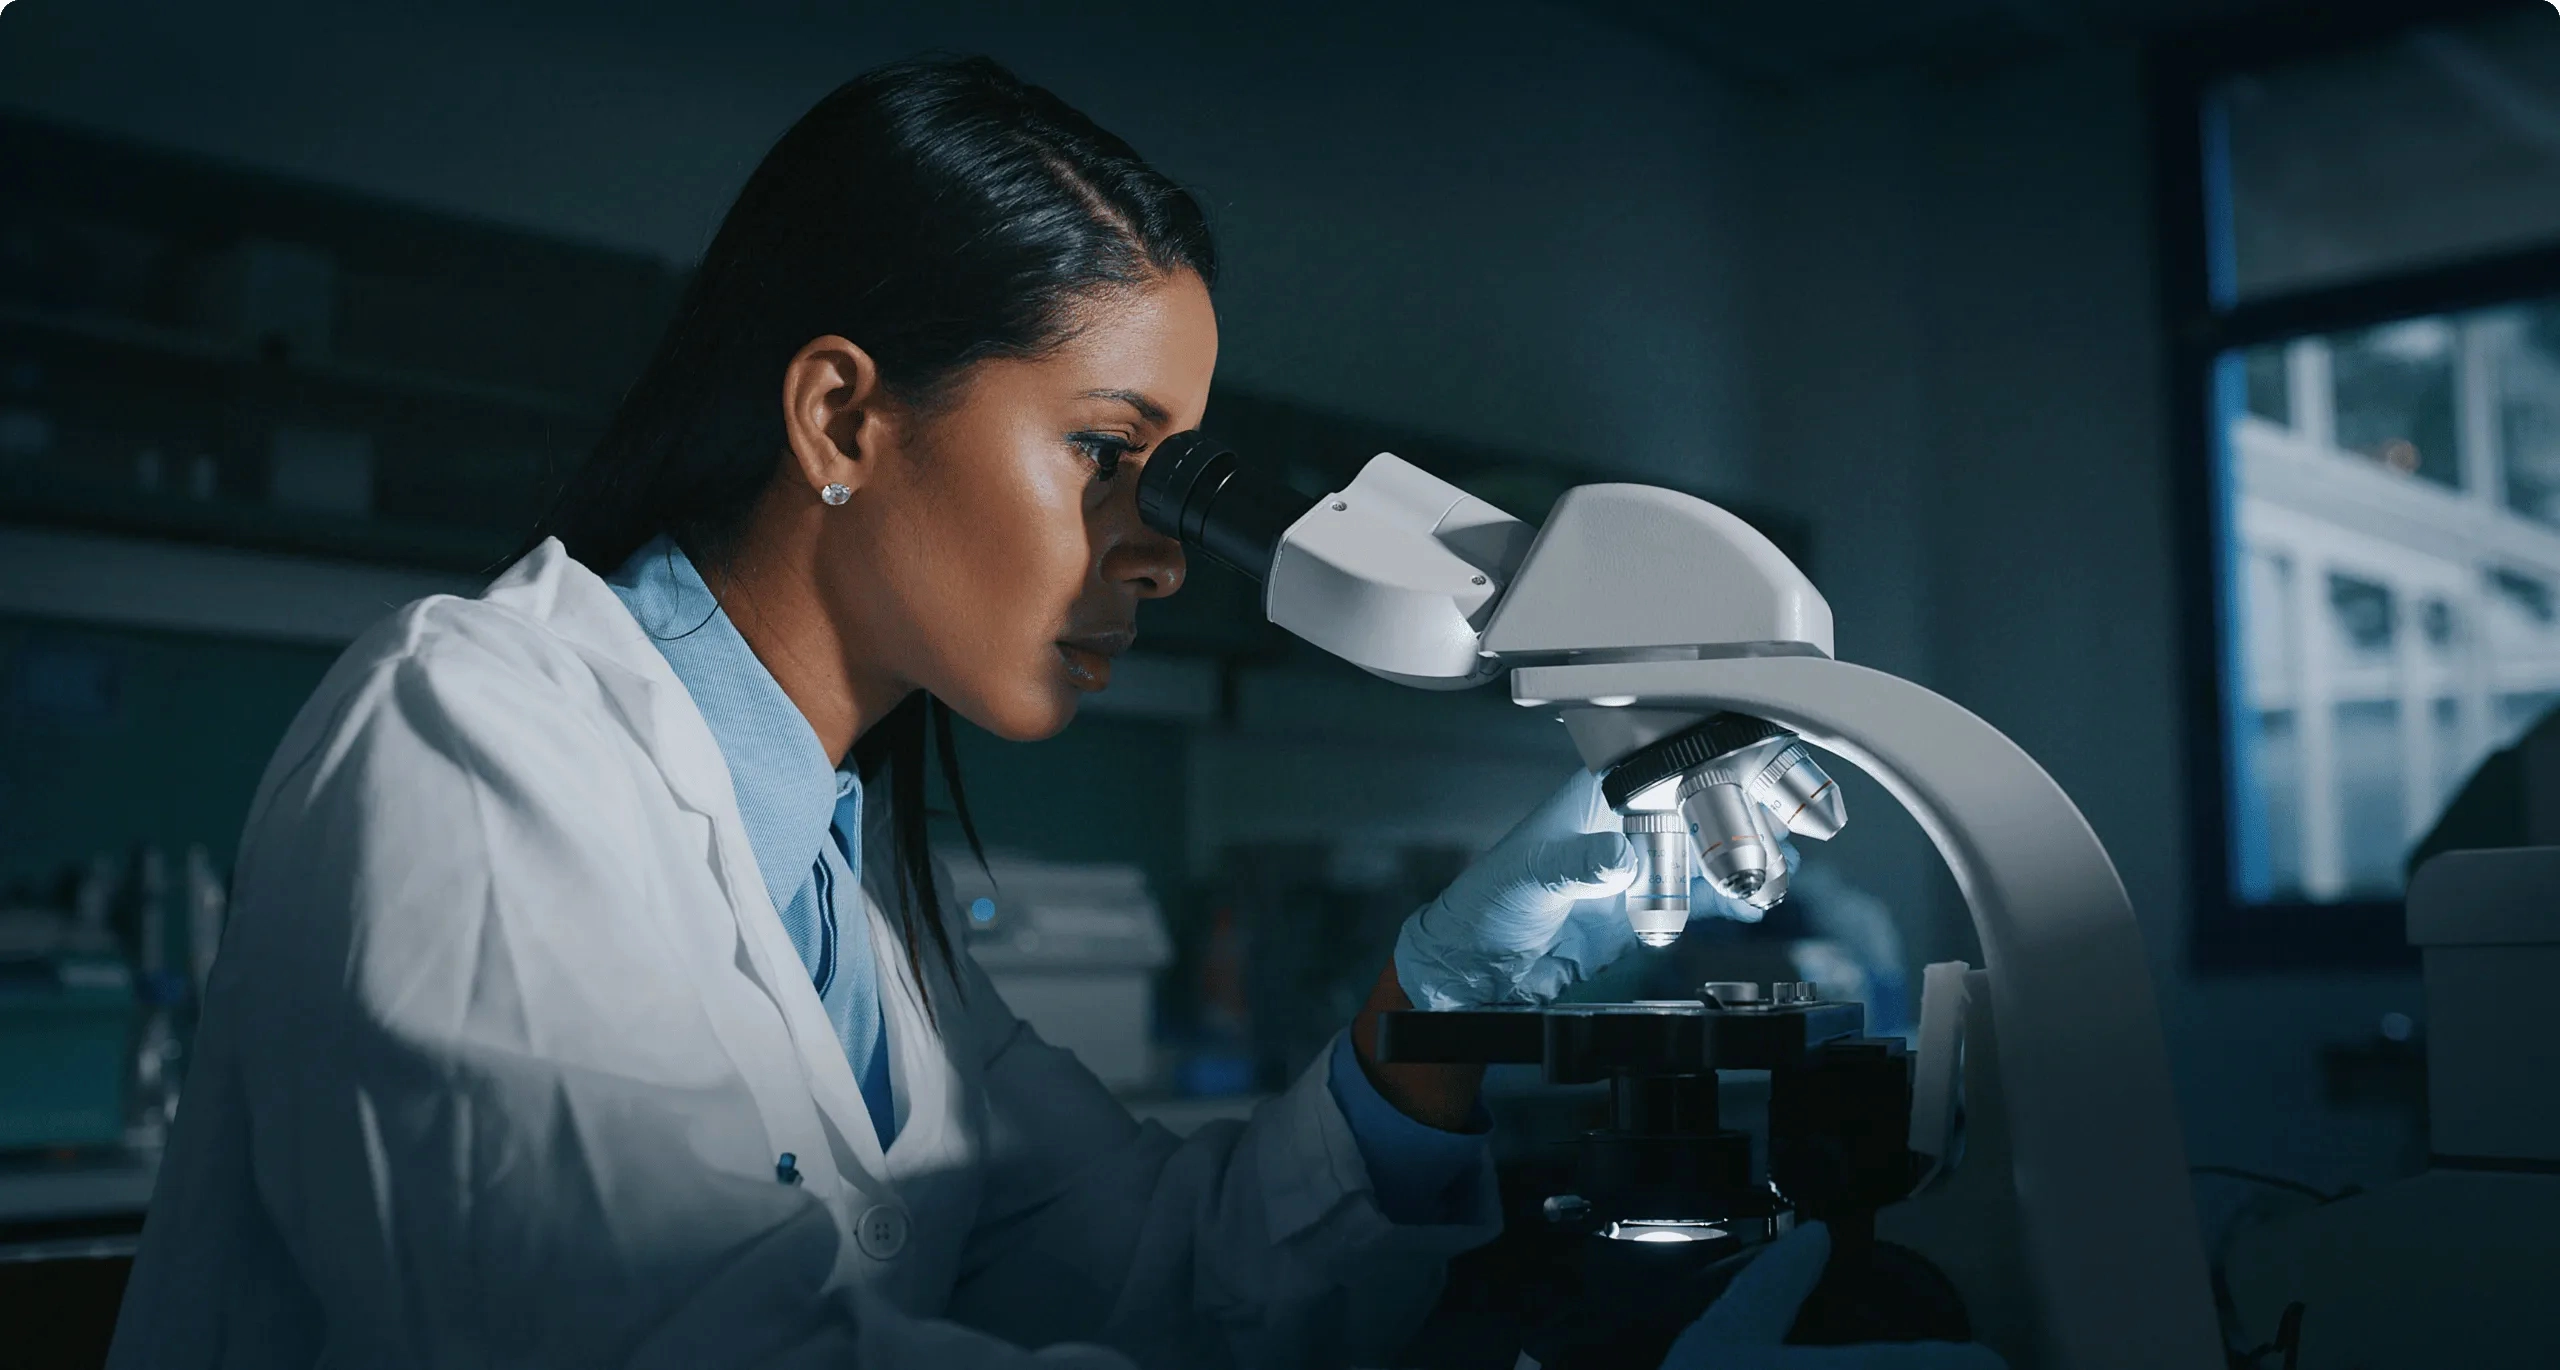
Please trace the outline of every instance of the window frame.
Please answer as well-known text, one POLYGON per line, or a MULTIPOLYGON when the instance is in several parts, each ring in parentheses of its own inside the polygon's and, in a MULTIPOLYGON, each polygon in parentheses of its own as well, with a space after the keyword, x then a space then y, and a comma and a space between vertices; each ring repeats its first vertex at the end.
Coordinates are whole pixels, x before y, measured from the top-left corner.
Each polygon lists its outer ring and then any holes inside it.
POLYGON ((2418 959, 2406 940, 2404 900, 2250 903, 2237 898, 2232 886, 2228 604, 2223 565, 2230 516, 2219 452, 2214 370, 2219 357, 2233 349, 2560 294, 2560 235, 2543 244, 2301 288, 2228 304, 2216 300, 2211 241, 2219 193, 2208 158, 2208 95, 2216 81, 2251 70, 2385 40, 2411 29, 2547 5, 2540 0, 2356 0, 2210 30, 2155 44, 2147 54, 2158 261, 2166 339, 2173 514, 2181 614, 2191 890, 2185 952, 2190 969, 2205 974, 2411 969, 2418 959))

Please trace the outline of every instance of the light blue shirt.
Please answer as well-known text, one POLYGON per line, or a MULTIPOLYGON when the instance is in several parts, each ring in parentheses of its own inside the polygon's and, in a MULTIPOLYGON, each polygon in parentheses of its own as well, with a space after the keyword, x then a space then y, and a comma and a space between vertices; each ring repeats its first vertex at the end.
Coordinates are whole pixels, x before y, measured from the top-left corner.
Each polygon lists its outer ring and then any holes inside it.
MULTIPOLYGON (((660 537, 633 555, 607 582, 653 641, 702 713, 729 769, 743 825, 761 876, 847 1053, 884 1149, 897 1134, 877 971, 859 881, 862 788, 854 774, 836 769, 805 719, 723 612, 689 559, 670 539, 660 537)), ((1458 1184, 1484 1157, 1486 1130, 1481 1110, 1471 1131, 1450 1133, 1415 1122, 1382 1098, 1362 1070, 1346 1032, 1336 1040, 1328 1083, 1366 1165, 1380 1210, 1401 1223, 1452 1221, 1469 1200, 1458 1184)))

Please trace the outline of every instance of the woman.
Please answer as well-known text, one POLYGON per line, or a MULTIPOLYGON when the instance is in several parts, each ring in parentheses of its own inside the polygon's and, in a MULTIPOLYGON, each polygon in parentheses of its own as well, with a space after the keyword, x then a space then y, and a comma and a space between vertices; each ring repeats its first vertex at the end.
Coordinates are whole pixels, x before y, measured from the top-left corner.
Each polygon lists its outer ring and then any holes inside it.
POLYGON ((1086 119, 982 60, 892 67, 834 92, 780 140, 729 213, 655 358, 532 549, 479 598, 412 604, 350 648, 297 719, 266 774, 243 842, 234 921, 209 993, 199 1055, 118 1331, 117 1365, 1294 1365, 1384 1361, 1426 1308, 1445 1256, 1488 1238, 1499 1218, 1469 1071, 1377 1065, 1367 1047, 1379 1009, 1549 996, 1624 944, 1606 898, 1628 880, 1631 856, 1580 778, 1410 924, 1361 1021, 1281 1099, 1184 1141, 1135 1123, 1084 1070, 1016 1022, 966 954, 942 901, 922 822, 929 740, 949 773, 948 710, 1015 740, 1055 734, 1131 641, 1135 606, 1180 587, 1181 549, 1138 522, 1132 477, 1159 440, 1199 422, 1216 354, 1212 244, 1197 204, 1086 119))

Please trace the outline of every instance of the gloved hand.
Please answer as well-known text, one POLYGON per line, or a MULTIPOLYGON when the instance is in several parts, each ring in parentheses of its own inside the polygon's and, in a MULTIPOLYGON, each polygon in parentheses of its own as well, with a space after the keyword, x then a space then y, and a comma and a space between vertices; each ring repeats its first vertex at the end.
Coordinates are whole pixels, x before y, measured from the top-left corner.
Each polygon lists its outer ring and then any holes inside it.
POLYGON ((1819 1222, 1800 1226, 1751 1261, 1722 1294, 1675 1342, 1662 1363, 1662 1370, 2006 1370, 2005 1362, 1991 1350, 1974 1343, 1904 1342, 1841 1346, 1793 1346, 1782 1344, 1803 1303, 1820 1281, 1832 1249, 1827 1229, 1819 1222))
POLYGON ((1421 1009, 1447 1010, 1507 1003, 1545 1003, 1582 977, 1605 966, 1635 943, 1623 911, 1622 893, 1636 874, 1636 856, 1592 774, 1577 770, 1566 783, 1401 927, 1394 952, 1395 972, 1407 996, 1421 1009))

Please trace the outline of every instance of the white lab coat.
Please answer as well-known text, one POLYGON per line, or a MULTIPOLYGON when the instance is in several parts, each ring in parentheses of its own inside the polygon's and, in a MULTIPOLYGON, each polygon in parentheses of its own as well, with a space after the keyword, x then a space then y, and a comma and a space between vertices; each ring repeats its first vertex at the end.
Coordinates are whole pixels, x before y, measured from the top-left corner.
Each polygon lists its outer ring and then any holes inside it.
MULTIPOLYGON (((1318 1065, 1244 1123, 1213 1124, 1186 1140, 1134 1121, 1088 1072, 1015 1019, 964 952, 956 975, 931 974, 932 1024, 875 884, 869 898, 900 1127, 884 1157, 845 1057, 755 868, 721 753, 685 689, 603 581, 547 542, 476 599, 439 597, 408 606, 350 647, 291 726, 254 801, 198 1051, 122 1313, 112 1366, 569 1366, 700 1367, 1297 1366, 1381 1361, 1427 1310, 1447 1256, 1489 1238, 1499 1217, 1488 1165, 1463 1224, 1399 1227, 1374 1206, 1360 1155, 1318 1065), (783 1152, 796 1156, 797 1185, 776 1177, 783 1152)), ((884 877, 890 861, 874 828, 864 869, 884 877)))

